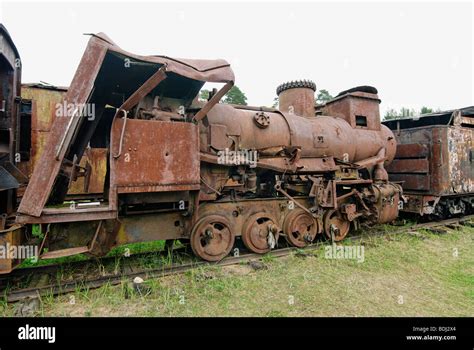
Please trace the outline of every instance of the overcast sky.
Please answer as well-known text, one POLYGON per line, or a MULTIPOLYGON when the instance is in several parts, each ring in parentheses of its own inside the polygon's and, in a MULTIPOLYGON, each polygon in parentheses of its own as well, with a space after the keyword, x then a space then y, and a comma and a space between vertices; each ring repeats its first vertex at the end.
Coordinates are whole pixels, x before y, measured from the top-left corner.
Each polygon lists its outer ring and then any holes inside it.
POLYGON ((236 76, 236 83, 246 94, 250 105, 271 105, 277 85, 288 80, 310 79, 316 82, 318 89, 326 89, 334 95, 343 90, 358 85, 372 85, 376 87, 382 100, 382 112, 389 108, 411 107, 418 110, 423 106, 446 109, 473 105, 473 3, 433 2, 414 3, 334 2, 298 3, 250 2, 238 3, 204 2, 182 3, 97 2, 75 3, 30 3, 1 1, 0 18, 10 33, 21 55, 23 66, 23 82, 45 81, 57 85, 69 85, 89 38, 82 33, 104 32, 123 49, 138 54, 159 54, 184 58, 223 58, 230 62, 236 76))

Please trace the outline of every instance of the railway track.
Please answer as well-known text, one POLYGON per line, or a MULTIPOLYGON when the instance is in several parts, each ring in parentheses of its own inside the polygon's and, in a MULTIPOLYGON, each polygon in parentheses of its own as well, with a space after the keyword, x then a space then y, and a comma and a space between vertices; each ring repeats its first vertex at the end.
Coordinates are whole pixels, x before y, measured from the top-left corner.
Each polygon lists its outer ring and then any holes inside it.
MULTIPOLYGON (((203 266, 227 266, 262 259, 262 255, 253 253, 246 253, 236 256, 229 256, 216 263, 211 263, 203 261, 196 261, 192 256, 190 261, 179 263, 173 263, 155 268, 142 268, 132 263, 145 259, 149 256, 171 257, 167 251, 134 254, 124 260, 119 257, 109 257, 98 260, 89 260, 72 263, 65 266, 59 265, 49 265, 15 270, 12 274, 0 277, 0 292, 7 302, 18 302, 26 299, 37 298, 46 295, 60 295, 83 289, 94 289, 107 284, 112 285, 120 284, 125 279, 132 279, 136 277, 147 278, 158 278, 175 274, 180 274, 195 268, 203 266), (81 276, 71 276, 67 279, 50 281, 39 285, 30 286, 36 282, 41 282, 43 276, 52 276, 62 272, 64 268, 82 271, 81 276), (111 272, 105 273, 105 265, 120 264, 111 272), (95 272, 91 274, 86 271, 91 268, 95 272), (14 281, 24 279, 20 284, 14 281), (26 284, 24 288, 21 283, 26 284)), ((463 224, 474 219, 474 214, 464 217, 416 224, 391 231, 380 230, 348 237, 346 240, 353 241, 376 236, 408 233, 423 228, 429 229, 438 227, 463 224)), ((273 250, 265 255, 275 257, 275 258, 287 256, 294 252, 315 250, 328 242, 318 242, 302 248, 287 247, 273 250)), ((175 260, 182 260, 186 254, 184 246, 173 251, 175 260)))

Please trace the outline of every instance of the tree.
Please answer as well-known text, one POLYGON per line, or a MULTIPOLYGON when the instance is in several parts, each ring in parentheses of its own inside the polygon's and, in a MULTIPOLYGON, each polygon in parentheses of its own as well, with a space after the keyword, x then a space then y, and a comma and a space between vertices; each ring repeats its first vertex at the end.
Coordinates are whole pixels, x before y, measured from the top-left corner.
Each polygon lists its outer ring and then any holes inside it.
POLYGON ((421 114, 428 114, 433 112, 433 109, 423 106, 421 109, 421 114))
POLYGON ((273 100, 272 108, 278 108, 279 104, 279 98, 277 97, 276 96, 273 100))
POLYGON ((204 101, 207 101, 209 98, 210 91, 206 89, 204 89, 200 91, 200 95, 199 98, 204 101))
POLYGON ((405 107, 403 107, 398 111, 393 109, 389 109, 385 114, 384 116, 384 120, 389 120, 405 118, 412 117, 418 114, 414 109, 410 109, 405 107))
POLYGON ((402 107, 400 112, 402 117, 412 117, 416 115, 416 111, 414 109, 410 109, 408 108, 402 107))
POLYGON ((397 111, 395 109, 391 108, 392 109, 387 110, 385 114, 383 119, 386 120, 390 120, 397 119, 401 118, 401 117, 397 111))
POLYGON ((410 109, 406 107, 403 107, 398 111, 392 108, 386 111, 386 112, 383 119, 386 120, 390 120, 404 118, 413 117, 419 115, 432 113, 434 109, 427 107, 423 106, 420 111, 420 112, 415 111, 414 109, 410 109))
POLYGON ((327 90, 323 89, 321 89, 318 94, 316 98, 316 103, 321 104, 322 104, 332 99, 333 99, 333 97, 327 90))
POLYGON ((228 104, 247 105, 247 98, 243 92, 237 87, 239 86, 234 85, 226 94, 223 99, 223 102, 228 104))

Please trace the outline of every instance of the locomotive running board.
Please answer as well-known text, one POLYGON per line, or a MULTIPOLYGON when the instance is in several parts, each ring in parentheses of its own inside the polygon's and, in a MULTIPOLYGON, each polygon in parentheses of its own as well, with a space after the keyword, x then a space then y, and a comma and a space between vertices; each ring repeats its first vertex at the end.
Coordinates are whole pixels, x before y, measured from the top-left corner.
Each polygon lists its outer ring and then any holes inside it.
POLYGON ((101 220, 116 219, 118 215, 116 210, 112 210, 107 207, 100 208, 77 209, 63 208, 65 209, 49 208, 43 209, 41 216, 37 217, 21 214, 17 215, 16 222, 22 224, 56 223, 65 222, 87 221, 96 220, 101 220))

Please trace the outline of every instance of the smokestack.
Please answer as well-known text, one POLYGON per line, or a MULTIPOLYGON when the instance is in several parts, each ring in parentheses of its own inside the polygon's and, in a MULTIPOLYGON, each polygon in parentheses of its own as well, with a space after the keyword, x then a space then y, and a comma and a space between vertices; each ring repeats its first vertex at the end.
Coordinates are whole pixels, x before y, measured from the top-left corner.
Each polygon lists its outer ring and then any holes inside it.
POLYGON ((297 115, 309 118, 315 117, 315 105, 314 94, 316 90, 316 85, 313 81, 307 80, 300 80, 298 81, 293 81, 282 84, 278 86, 276 91, 279 99, 279 110, 283 112, 297 115))

